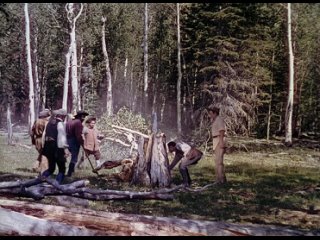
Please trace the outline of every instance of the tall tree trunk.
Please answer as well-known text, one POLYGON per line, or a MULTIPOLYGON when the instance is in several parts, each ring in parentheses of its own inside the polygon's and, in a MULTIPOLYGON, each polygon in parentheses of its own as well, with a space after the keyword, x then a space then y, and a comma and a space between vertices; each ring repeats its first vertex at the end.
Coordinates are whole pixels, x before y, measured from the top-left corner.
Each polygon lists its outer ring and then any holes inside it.
POLYGON ((80 109, 78 98, 79 97, 78 88, 77 70, 78 66, 77 61, 77 52, 76 35, 75 30, 76 26, 76 22, 78 18, 81 14, 83 8, 83 4, 81 2, 81 8, 77 16, 75 16, 74 10, 74 4, 69 2, 66 6, 67 11, 68 15, 68 19, 70 24, 71 31, 70 36, 71 58, 71 76, 72 96, 72 112, 74 113, 80 109))
POLYGON ((69 79, 70 73, 70 62, 71 50, 71 46, 70 46, 67 53, 66 52, 65 58, 66 56, 65 71, 64 82, 63 95, 63 99, 62 108, 68 110, 67 106, 68 98, 69 79))
POLYGON ((78 81, 78 102, 79 110, 83 109, 83 105, 81 99, 82 99, 82 95, 81 78, 82 65, 83 57, 83 43, 81 40, 80 51, 80 57, 79 64, 78 81))
POLYGON ((131 105, 130 103, 131 111, 135 110, 134 109, 134 106, 135 92, 133 89, 133 75, 134 67, 134 63, 133 60, 131 65, 130 80, 130 101, 131 105))
POLYGON ((7 127, 8 137, 7 141, 8 145, 11 145, 12 143, 12 138, 13 134, 12 127, 11 114, 11 110, 9 102, 7 105, 7 127))
POLYGON ((24 9, 25 15, 26 31, 25 29, 26 41, 27 60, 28 66, 29 88, 29 115, 28 119, 29 125, 29 134, 31 134, 31 132, 32 126, 35 120, 35 113, 34 94, 34 84, 32 72, 31 52, 30 41, 30 26, 28 8, 28 3, 25 3, 24 9))
POLYGON ((106 66, 107 87, 107 104, 106 102, 107 110, 107 116, 109 116, 113 115, 113 107, 112 88, 112 80, 110 67, 108 53, 107 54, 105 35, 105 24, 106 18, 104 17, 102 17, 102 45, 104 58, 106 66))
POLYGON ((127 54, 125 58, 124 73, 124 80, 126 83, 127 73, 128 63, 128 59, 127 54))
POLYGON ((285 121, 286 121, 285 142, 288 146, 292 146, 292 117, 293 109, 294 79, 294 59, 292 45, 291 23, 291 3, 288 3, 287 7, 288 9, 288 36, 289 56, 289 83, 288 98, 286 110, 286 117, 285 121))
POLYGON ((267 129, 267 141, 269 141, 270 137, 270 130, 271 120, 271 116, 272 98, 273 90, 272 86, 273 82, 273 67, 275 55, 273 51, 271 66, 271 74, 272 74, 271 78, 270 89, 270 99, 268 108, 268 112, 267 129))
POLYGON ((181 81, 182 77, 181 66, 181 58, 180 33, 180 7, 179 3, 176 4, 177 12, 177 65, 178 71, 177 90, 177 127, 178 133, 180 136, 182 132, 181 123, 181 81))
POLYGON ((145 107, 144 112, 147 113, 148 111, 148 75, 148 6, 146 2, 144 5, 145 9, 144 10, 144 40, 143 44, 144 48, 144 109, 145 107))
POLYGON ((44 69, 44 65, 42 68, 42 74, 43 72, 41 79, 42 79, 41 82, 41 97, 42 95, 41 102, 41 110, 44 110, 46 107, 46 99, 47 85, 47 81, 45 75, 46 77, 46 71, 48 70, 44 69))
POLYGON ((162 102, 160 114, 160 122, 163 123, 164 119, 164 112, 166 105, 166 98, 164 94, 162 94, 162 99, 163 101, 162 102))
POLYGON ((38 57, 37 53, 38 43, 38 29, 39 28, 35 27, 34 43, 34 50, 33 50, 35 62, 34 60, 34 66, 35 84, 35 119, 39 118, 38 117, 38 114, 40 106, 40 86, 39 82, 38 65, 38 57))

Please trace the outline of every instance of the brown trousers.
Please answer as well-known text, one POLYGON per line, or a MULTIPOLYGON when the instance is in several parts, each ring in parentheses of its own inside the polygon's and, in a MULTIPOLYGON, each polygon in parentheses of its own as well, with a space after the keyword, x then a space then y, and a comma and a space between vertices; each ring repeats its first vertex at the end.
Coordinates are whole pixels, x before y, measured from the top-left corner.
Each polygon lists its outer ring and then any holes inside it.
POLYGON ((224 148, 221 148, 219 145, 219 139, 214 139, 213 142, 214 151, 215 159, 215 172, 216 182, 221 183, 225 183, 227 180, 225 174, 225 170, 223 160, 224 160, 224 156, 226 149, 226 144, 224 139, 224 148))

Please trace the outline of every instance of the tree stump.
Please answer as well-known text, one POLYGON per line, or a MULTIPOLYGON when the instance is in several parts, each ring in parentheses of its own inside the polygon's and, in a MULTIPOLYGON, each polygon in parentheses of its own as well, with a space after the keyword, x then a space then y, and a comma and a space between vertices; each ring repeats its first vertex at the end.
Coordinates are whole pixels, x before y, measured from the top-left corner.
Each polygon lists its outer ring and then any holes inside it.
POLYGON ((145 138, 141 136, 138 143, 138 160, 135 166, 134 172, 131 184, 136 184, 145 186, 160 187, 166 187, 170 186, 171 177, 170 176, 170 172, 168 168, 169 163, 166 146, 166 139, 164 133, 160 134, 152 134, 149 138, 146 145, 145 138))
POLYGON ((138 154, 137 163, 135 166, 135 167, 132 179, 131 184, 137 185, 148 186, 150 185, 150 177, 148 171, 146 155, 144 151, 145 140, 144 137, 140 136, 138 142, 138 154))
POLYGON ((150 175, 151 177, 151 183, 154 188, 156 186, 161 187, 166 187, 170 186, 171 177, 170 176, 168 155, 167 154, 166 142, 166 138, 164 134, 162 133, 163 134, 154 135, 153 138, 152 156, 151 161, 150 175))

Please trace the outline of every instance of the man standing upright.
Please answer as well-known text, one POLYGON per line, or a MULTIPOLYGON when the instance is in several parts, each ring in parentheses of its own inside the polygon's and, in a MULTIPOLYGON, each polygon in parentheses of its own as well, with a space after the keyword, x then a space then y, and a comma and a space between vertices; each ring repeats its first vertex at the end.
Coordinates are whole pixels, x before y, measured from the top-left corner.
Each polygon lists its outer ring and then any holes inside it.
POLYGON ((226 149, 226 128, 224 120, 219 116, 219 108, 213 107, 211 107, 207 109, 212 123, 212 132, 213 144, 213 148, 215 155, 215 167, 216 183, 222 184, 227 182, 227 180, 225 174, 224 165, 223 160, 226 149))
POLYGON ((68 147, 67 143, 66 138, 65 126, 64 121, 67 114, 67 111, 63 109, 53 111, 53 115, 56 117, 50 119, 47 125, 45 134, 46 134, 45 138, 45 142, 43 151, 43 155, 47 157, 49 161, 49 168, 41 174, 44 177, 48 177, 54 173, 57 163, 59 172, 56 177, 59 184, 61 184, 63 180, 65 175, 66 163, 66 159, 69 155, 68 147))
POLYGON ((50 111, 51 110, 47 109, 42 111, 41 111, 38 118, 34 123, 32 129, 31 140, 32 138, 32 144, 36 146, 35 147, 39 154, 37 159, 33 167, 31 168, 35 171, 41 173, 47 169, 48 169, 48 161, 46 157, 42 154, 44 143, 44 139, 46 126, 49 120, 50 115, 50 111))
POLYGON ((67 140, 71 154, 71 159, 68 170, 67 177, 71 177, 75 169, 75 166, 78 160, 79 150, 80 152, 80 146, 83 146, 84 142, 83 135, 82 137, 83 127, 83 122, 85 118, 85 117, 89 115, 87 112, 79 110, 77 113, 74 117, 74 119, 68 121, 66 125, 67 140))

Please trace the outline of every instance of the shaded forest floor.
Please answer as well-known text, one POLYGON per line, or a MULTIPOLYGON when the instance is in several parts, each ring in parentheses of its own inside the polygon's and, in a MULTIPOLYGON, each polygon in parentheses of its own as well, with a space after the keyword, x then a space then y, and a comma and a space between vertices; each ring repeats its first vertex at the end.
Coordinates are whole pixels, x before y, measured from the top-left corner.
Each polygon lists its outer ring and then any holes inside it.
MULTIPOLYGON (((231 151, 225 157, 225 164, 228 183, 224 186, 217 186, 200 193, 184 192, 175 193, 175 199, 171 201, 142 200, 128 201, 88 201, 86 207, 92 209, 113 212, 139 214, 170 217, 174 216, 182 218, 201 220, 267 224, 278 225, 301 229, 319 230, 320 226, 320 148, 309 148, 303 145, 285 149, 279 141, 274 141, 270 143, 246 139, 232 139, 231 144, 231 151)), ((31 145, 30 138, 25 134, 15 134, 15 141, 23 145, 7 146, 6 137, 2 131, 0 135, 0 181, 8 181, 16 179, 36 177, 36 173, 31 171, 31 167, 37 155, 35 148, 31 145)), ((118 170, 101 170, 102 177, 98 178, 91 170, 88 163, 85 168, 76 172, 73 178, 65 181, 72 181, 86 178, 91 181, 89 187, 93 188, 131 190, 149 190, 136 187, 131 187, 126 183, 119 183, 109 180, 108 175, 118 170)), ((214 181, 214 161, 209 147, 204 157, 197 165, 190 167, 190 174, 193 181, 193 187, 203 186, 214 181)), ((177 168, 173 170, 173 184, 180 184, 182 179, 177 168)), ((53 197, 47 197, 40 203, 59 205, 57 199, 53 197)), ((28 201, 34 201, 29 199, 22 199, 28 201)))

